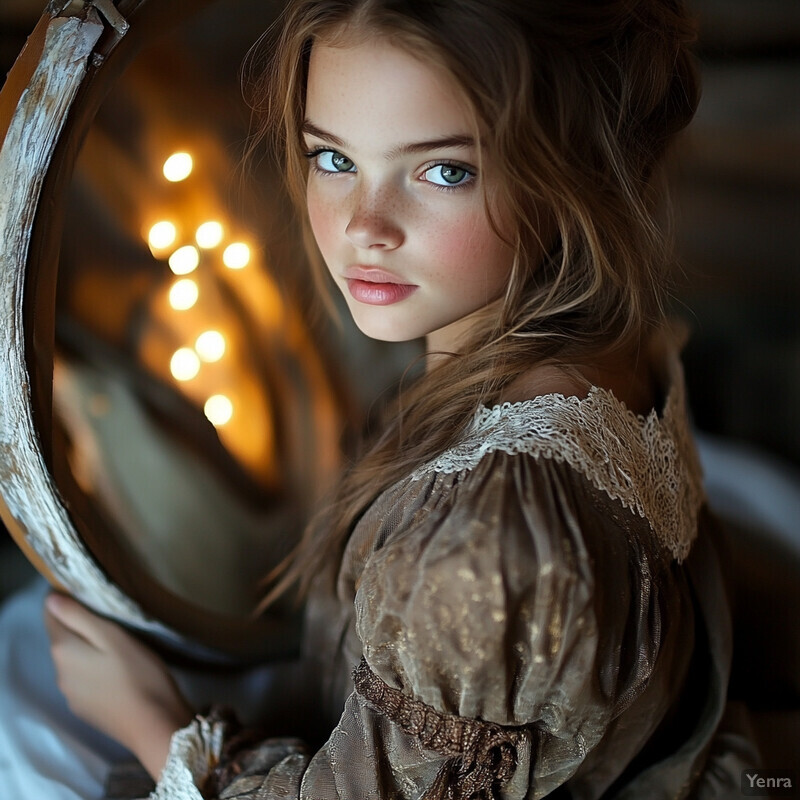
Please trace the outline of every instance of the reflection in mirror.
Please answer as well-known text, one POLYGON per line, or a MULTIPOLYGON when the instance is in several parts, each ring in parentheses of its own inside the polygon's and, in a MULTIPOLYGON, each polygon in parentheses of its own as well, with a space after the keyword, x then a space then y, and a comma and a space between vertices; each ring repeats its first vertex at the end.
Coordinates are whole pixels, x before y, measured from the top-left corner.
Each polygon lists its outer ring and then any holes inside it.
POLYGON ((338 440, 348 401, 329 369, 330 360, 312 331, 302 296, 295 290, 303 278, 290 264, 297 246, 278 176, 264 163, 258 169, 268 200, 252 196, 239 179, 238 161, 249 121, 236 84, 236 63, 226 67, 227 81, 219 79, 219 64, 185 42, 201 36, 214 16, 203 15, 181 34, 184 47, 173 36, 139 55, 105 101, 82 147, 68 199, 57 290, 53 468, 56 481, 89 548, 111 578, 152 613, 162 615, 146 585, 157 583, 163 603, 173 597, 223 615, 248 616, 257 602, 259 580, 287 554, 313 502, 325 488, 338 464, 338 440))

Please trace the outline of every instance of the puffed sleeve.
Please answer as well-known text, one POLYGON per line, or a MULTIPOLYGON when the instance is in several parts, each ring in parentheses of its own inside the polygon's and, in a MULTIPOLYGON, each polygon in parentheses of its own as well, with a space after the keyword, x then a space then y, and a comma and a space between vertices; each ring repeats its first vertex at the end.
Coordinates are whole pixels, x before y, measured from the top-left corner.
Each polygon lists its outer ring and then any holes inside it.
POLYGON ((648 521, 620 506, 569 467, 552 460, 492 453, 450 491, 451 502, 431 515, 420 528, 392 538, 370 558, 357 594, 358 628, 367 663, 382 681, 441 713, 490 722, 517 734, 515 773, 503 797, 541 797, 580 771, 591 752, 594 774, 606 770, 609 784, 662 720, 688 667, 688 648, 676 646, 678 632, 691 643, 692 620, 686 582, 656 541, 648 521), (613 743, 617 753, 600 765, 596 757, 613 743))
MULTIPOLYGON (((310 758, 292 743, 262 742, 258 766, 234 779, 218 796, 222 798, 427 798, 541 798, 581 772, 588 760, 604 785, 610 784, 661 722, 687 669, 688 655, 674 643, 675 631, 691 636, 691 615, 685 613, 686 585, 656 544, 648 521, 610 500, 570 467, 557 461, 495 452, 463 476, 435 476, 422 494, 442 499, 427 504, 412 502, 413 481, 385 505, 371 509, 348 547, 363 563, 354 585, 355 621, 362 659, 354 664, 354 683, 339 722, 322 748, 310 758)), ((203 777, 219 760, 222 746, 202 719, 174 738, 170 759, 155 797, 161 800, 199 800, 203 777)))

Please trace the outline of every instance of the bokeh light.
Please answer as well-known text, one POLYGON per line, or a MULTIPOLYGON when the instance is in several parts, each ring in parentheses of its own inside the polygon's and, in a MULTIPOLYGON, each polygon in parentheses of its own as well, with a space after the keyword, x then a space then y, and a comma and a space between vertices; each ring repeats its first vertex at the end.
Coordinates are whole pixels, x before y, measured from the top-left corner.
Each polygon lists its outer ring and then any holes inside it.
POLYGON ((199 296, 199 290, 197 284, 191 279, 182 279, 173 284, 169 293, 169 302, 172 308, 179 311, 187 310, 193 307, 197 301, 199 296))
POLYGON ((223 253, 223 262, 225 266, 231 269, 240 269, 245 267, 250 261, 250 248, 244 243, 239 242, 228 245, 223 253))
POLYGON ((204 412, 206 416, 213 425, 218 427, 224 425, 229 422, 233 415, 233 405, 230 399, 226 396, 222 394, 217 394, 208 398, 204 406, 204 412))
POLYGON ((194 378, 198 373, 201 365, 197 354, 190 348, 185 347, 177 350, 173 355, 170 362, 170 370, 173 377, 179 381, 188 381, 194 378))
POLYGON ((221 359, 225 352, 226 346, 225 338, 219 331, 213 330, 207 330, 199 335, 195 343, 195 350, 203 361, 210 362, 215 362, 221 359))
POLYGON ((166 221, 159 221, 152 226, 148 233, 148 243, 153 251, 157 251, 166 249, 172 246, 176 240, 177 234, 176 226, 172 222, 166 221))
POLYGON ((176 250, 170 257, 168 263, 173 273, 177 275, 185 275, 190 273, 196 269, 199 263, 199 252, 193 245, 186 245, 176 250))
POLYGON ((165 162, 163 166, 163 173, 166 179, 171 182, 179 182, 184 180, 189 177, 193 169, 193 160, 190 154, 183 152, 175 152, 165 162))
POLYGON ((224 232, 221 223, 214 221, 207 221, 199 226, 196 232, 195 237, 197 243, 201 248, 210 249, 219 245, 222 240, 224 232))

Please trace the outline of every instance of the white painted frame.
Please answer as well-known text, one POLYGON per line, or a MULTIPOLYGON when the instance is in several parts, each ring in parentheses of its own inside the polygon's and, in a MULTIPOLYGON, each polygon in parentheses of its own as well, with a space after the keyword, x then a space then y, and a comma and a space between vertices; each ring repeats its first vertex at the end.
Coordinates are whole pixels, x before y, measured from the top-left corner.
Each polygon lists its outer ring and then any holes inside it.
MULTIPOLYGON (((34 34, 44 34, 44 45, 29 82, 18 99, 0 149, 0 379, 0 516, 25 554, 50 581, 100 613, 175 644, 196 650, 184 637, 145 614, 142 609, 109 580, 83 544, 46 465, 34 422, 29 373, 26 365, 23 314, 24 287, 33 226, 44 181, 67 116, 90 65, 99 66, 95 48, 107 26, 114 28, 117 36, 125 35, 128 26, 109 0, 64 0, 51 3, 34 34)), ((2 91, 7 95, 15 90, 10 79, 2 91)))

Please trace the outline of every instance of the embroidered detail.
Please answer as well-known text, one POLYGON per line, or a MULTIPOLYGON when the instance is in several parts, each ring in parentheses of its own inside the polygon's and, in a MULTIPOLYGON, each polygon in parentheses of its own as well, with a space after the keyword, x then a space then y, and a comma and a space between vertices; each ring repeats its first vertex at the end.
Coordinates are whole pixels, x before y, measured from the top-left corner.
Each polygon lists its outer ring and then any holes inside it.
POLYGON ((583 475, 597 488, 647 520, 664 547, 680 562, 687 556, 697 532, 697 515, 704 498, 700 465, 688 426, 682 370, 676 356, 670 366, 671 387, 661 419, 654 410, 646 417, 632 412, 608 390, 593 386, 585 398, 548 394, 518 403, 480 408, 464 441, 412 472, 411 480, 419 480, 433 473, 451 474, 471 470, 489 453, 500 451, 513 455, 522 454, 564 462, 583 475))
POLYGON ((493 800, 500 797, 500 787, 511 778, 517 766, 517 746, 522 738, 521 730, 508 728, 480 720, 445 714, 390 687, 372 672, 364 657, 353 673, 356 692, 369 702, 374 708, 420 742, 426 748, 451 758, 443 764, 430 788, 426 791, 420 800, 493 800))

